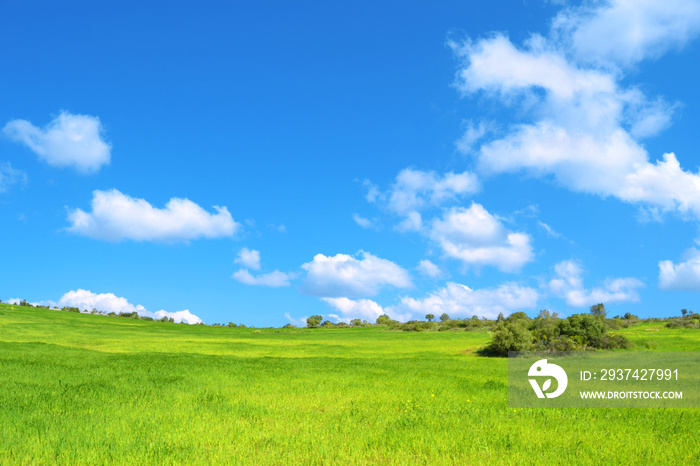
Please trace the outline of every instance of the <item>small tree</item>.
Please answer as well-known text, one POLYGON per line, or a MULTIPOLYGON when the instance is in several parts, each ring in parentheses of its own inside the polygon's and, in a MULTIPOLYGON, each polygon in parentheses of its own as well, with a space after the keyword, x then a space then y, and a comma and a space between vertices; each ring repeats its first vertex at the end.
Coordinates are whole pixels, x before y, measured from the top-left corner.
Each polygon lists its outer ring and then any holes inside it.
POLYGON ((308 328, 317 328, 321 323, 323 319, 322 316, 318 315, 314 315, 306 319, 307 327, 308 328))
POLYGON ((595 316, 605 318, 606 316, 606 312, 605 307, 603 303, 599 303, 590 307, 590 313, 595 316))
POLYGON ((450 320, 450 316, 446 313, 444 313, 440 316, 440 320, 443 322, 446 322, 450 320))
POLYGON ((681 312, 683 317, 685 317, 687 314, 688 313, 687 309, 682 309, 681 312))
POLYGON ((381 325, 390 325, 391 323, 391 319, 388 315, 384 314, 382 315, 380 315, 376 320, 376 324, 381 325))
POLYGON ((428 314, 424 317, 429 321, 427 322, 432 322, 435 318, 436 317, 432 314, 428 314))

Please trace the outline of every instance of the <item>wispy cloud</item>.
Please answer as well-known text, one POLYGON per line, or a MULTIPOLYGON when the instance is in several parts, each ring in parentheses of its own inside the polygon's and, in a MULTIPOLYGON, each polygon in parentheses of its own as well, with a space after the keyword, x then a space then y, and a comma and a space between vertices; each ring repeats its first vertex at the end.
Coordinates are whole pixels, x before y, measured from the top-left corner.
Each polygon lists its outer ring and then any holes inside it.
POLYGON ((270 273, 254 275, 245 269, 240 269, 232 275, 232 278, 246 285, 273 287, 286 287, 290 285, 290 280, 296 278, 296 274, 292 273, 287 273, 276 270, 270 273))
POLYGON ((5 192, 11 185, 18 184, 25 184, 27 181, 27 175, 22 171, 14 169, 9 162, 0 163, 0 193, 5 192))
POLYGON ((548 288, 555 295, 565 299, 567 305, 574 307, 585 307, 600 303, 629 302, 639 302, 638 289, 645 286, 641 280, 631 277, 611 279, 606 280, 603 286, 590 289, 586 289, 583 284, 583 269, 578 262, 571 260, 559 262, 555 267, 555 277, 549 281, 548 288))

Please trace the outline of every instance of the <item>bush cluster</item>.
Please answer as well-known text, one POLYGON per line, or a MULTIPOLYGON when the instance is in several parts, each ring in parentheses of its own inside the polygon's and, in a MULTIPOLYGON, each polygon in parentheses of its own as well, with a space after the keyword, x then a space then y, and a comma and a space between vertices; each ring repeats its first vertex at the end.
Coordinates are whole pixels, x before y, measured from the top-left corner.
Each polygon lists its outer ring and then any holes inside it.
POLYGON ((666 327, 673 328, 700 328, 700 314, 696 314, 691 311, 684 310, 682 312, 682 317, 670 319, 666 324, 666 327))
POLYGON ((629 349, 633 344, 622 335, 617 335, 609 331, 630 325, 620 319, 606 319, 603 304, 592 306, 590 314, 575 314, 565 319, 560 319, 557 314, 551 314, 548 310, 541 311, 536 319, 530 319, 526 314, 519 312, 511 315, 507 319, 500 315, 493 329, 492 343, 485 349, 483 353, 497 355, 507 355, 509 351, 573 351, 599 349, 611 350, 616 349, 629 349))

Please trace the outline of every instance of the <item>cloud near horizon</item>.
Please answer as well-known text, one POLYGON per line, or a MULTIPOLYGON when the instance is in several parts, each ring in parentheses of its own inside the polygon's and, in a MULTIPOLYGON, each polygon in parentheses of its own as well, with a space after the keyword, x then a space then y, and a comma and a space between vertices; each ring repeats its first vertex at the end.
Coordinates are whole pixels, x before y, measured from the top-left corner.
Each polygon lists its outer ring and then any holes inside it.
POLYGON ((637 289, 645 287, 641 280, 629 277, 606 280, 603 287, 599 287, 588 290, 583 286, 583 269, 578 262, 571 260, 564 260, 555 265, 555 277, 549 281, 548 288, 554 295, 565 299, 567 305, 580 308, 594 305, 598 303, 638 302, 640 298, 637 289))
POLYGON ((118 297, 112 293, 105 293, 97 294, 88 290, 80 289, 67 292, 62 296, 57 304, 58 307, 76 307, 80 309, 89 311, 93 309, 106 313, 113 312, 117 314, 124 313, 137 312, 139 316, 150 317, 156 319, 160 319, 164 317, 173 318, 176 323, 180 323, 195 324, 204 322, 199 317, 193 314, 189 310, 185 310, 174 312, 169 312, 162 310, 155 312, 151 312, 141 305, 134 305, 128 302, 127 298, 118 297))
POLYGON ((700 291, 700 249, 692 248, 685 253, 685 260, 676 264, 669 260, 664 260, 659 262, 659 288, 663 290, 683 290, 700 291))
POLYGON ((306 294, 321 297, 331 297, 336 298, 345 297, 356 298, 374 296, 380 292, 381 288, 388 286, 396 288, 409 288, 413 286, 409 273, 398 265, 388 260, 380 258, 364 251, 359 251, 361 259, 345 254, 337 254, 333 256, 326 256, 318 253, 311 262, 303 264, 301 268, 307 273, 300 290, 306 294))
POLYGON ((415 318, 422 318, 429 313, 438 317, 445 312, 452 318, 469 318, 473 316, 484 317, 491 319, 496 318, 500 312, 507 316, 513 312, 524 310, 533 310, 537 305, 539 296, 537 290, 513 283, 506 283, 495 288, 473 289, 465 285, 453 282, 447 282, 446 286, 431 293, 423 299, 417 299, 409 297, 402 297, 397 305, 387 307, 386 310, 398 314, 411 315, 415 318))
POLYGON ((163 209, 156 208, 143 199, 133 198, 114 189, 108 191, 94 190, 91 205, 92 211, 88 213, 79 208, 69 211, 68 219, 71 224, 68 231, 92 238, 116 242, 124 240, 169 242, 188 241, 204 237, 208 238, 231 237, 239 230, 240 224, 234 221, 226 207, 213 206, 217 213, 209 213, 190 200, 179 198, 171 198, 163 209))

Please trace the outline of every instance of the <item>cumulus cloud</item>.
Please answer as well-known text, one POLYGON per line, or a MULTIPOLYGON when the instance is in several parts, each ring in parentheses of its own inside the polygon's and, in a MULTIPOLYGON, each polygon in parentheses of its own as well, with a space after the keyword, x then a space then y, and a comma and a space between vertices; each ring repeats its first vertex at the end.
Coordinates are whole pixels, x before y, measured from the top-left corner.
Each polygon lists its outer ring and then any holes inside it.
POLYGON ((442 276, 443 272, 438 265, 435 264, 431 261, 426 259, 420 261, 418 266, 418 270, 424 275, 431 278, 438 278, 442 276))
POLYGON ((669 260, 664 260, 659 262, 659 288, 667 290, 689 290, 696 291, 700 290, 700 250, 692 248, 686 253, 686 260, 676 264, 669 260))
POLYGON ((123 240, 172 242, 193 240, 202 237, 207 238, 230 237, 240 228, 240 224, 234 221, 226 207, 213 206, 217 213, 209 213, 190 200, 172 197, 163 209, 154 207, 144 199, 133 198, 114 189, 110 191, 93 190, 92 212, 86 212, 80 209, 71 210, 67 216, 71 224, 69 231, 96 239, 115 241, 123 240))
POLYGON ((557 296, 565 299, 567 305, 574 307, 585 307, 600 303, 629 302, 639 302, 639 297, 637 289, 645 286, 643 282, 635 278, 619 278, 606 280, 603 286, 589 290, 584 288, 583 279, 583 270, 580 264, 571 260, 566 260, 555 265, 555 277, 548 282, 548 289, 557 296))
POLYGON ((87 115, 76 115, 63 111, 44 128, 37 127, 28 121, 20 119, 13 120, 7 123, 3 129, 4 134, 12 139, 25 145, 49 164, 60 167, 73 167, 84 173, 96 172, 104 165, 109 164, 111 155, 111 145, 102 138, 103 128, 98 117, 87 115))
POLYGON ((360 251, 361 259, 345 254, 338 254, 334 256, 326 256, 322 254, 317 254, 312 261, 301 266, 307 273, 301 288, 302 292, 311 295, 322 297, 347 297, 356 298, 368 296, 375 296, 384 286, 392 286, 396 288, 408 288, 413 286, 408 272, 396 264, 388 260, 380 258, 364 251, 360 251))
POLYGON ((640 89, 620 85, 624 76, 620 70, 598 66, 611 60, 624 66, 646 57, 652 57, 695 36, 700 26, 697 2, 676 0, 665 2, 621 0, 565 10, 555 21, 549 37, 533 35, 519 48, 506 35, 498 34, 481 40, 449 43, 463 63, 457 74, 456 85, 464 95, 481 95, 499 100, 504 106, 518 108, 511 114, 523 116, 504 133, 485 141, 474 153, 479 171, 485 174, 525 171, 535 176, 551 176, 561 185, 576 191, 616 197, 624 201, 663 211, 673 211, 700 217, 700 174, 683 170, 674 153, 664 154, 661 160, 653 161, 638 139, 655 135, 669 125, 676 106, 659 98, 649 99, 640 89), (579 56, 593 57, 594 64, 581 60, 579 56), (607 30, 616 32, 602 35, 607 30))
POLYGON ((537 306, 538 292, 534 289, 513 283, 505 283, 496 288, 474 290, 463 284, 448 282, 445 287, 439 289, 422 299, 416 299, 409 297, 402 297, 398 304, 387 308, 387 311, 402 314, 408 314, 421 318, 428 314, 439 315, 446 313, 453 318, 467 318, 473 316, 492 318, 496 318, 500 312, 506 315, 519 310, 532 310, 537 306))
POLYGON ((472 194, 478 191, 480 187, 477 177, 472 173, 466 171, 462 173, 449 172, 441 175, 433 171, 423 171, 407 168, 400 171, 391 187, 385 192, 381 192, 375 186, 371 186, 367 197, 370 202, 379 202, 392 212, 403 216, 431 207, 439 206, 447 202, 457 200, 468 194, 472 194))
POLYGON ((294 279, 296 275, 292 273, 286 273, 276 270, 272 272, 264 274, 254 275, 245 269, 240 269, 232 275, 232 278, 244 284, 248 285, 274 287, 285 287, 290 285, 290 280, 294 279))
POLYGON ((173 318, 176 323, 183 323, 194 324, 203 322, 199 317, 193 314, 189 310, 185 310, 174 312, 167 312, 163 310, 152 312, 149 311, 141 305, 134 305, 128 302, 127 298, 118 297, 112 293, 105 293, 97 294, 87 290, 80 289, 67 292, 61 298, 58 303, 58 307, 76 307, 82 310, 90 310, 94 309, 106 313, 112 312, 117 313, 126 313, 137 312, 139 316, 150 317, 156 319, 160 319, 164 317, 173 318))
POLYGON ((19 170, 14 169, 8 161, 4 163, 0 163, 0 193, 5 192, 10 185, 21 183, 21 184, 26 183, 27 179, 27 174, 19 170))
POLYGON ((492 215, 479 204, 473 203, 469 208, 457 207, 445 211, 442 217, 433 220, 429 234, 432 239, 439 244, 446 256, 460 260, 464 265, 478 267, 489 265, 495 266, 500 270, 506 272, 513 272, 518 270, 526 263, 532 260, 534 256, 529 235, 522 233, 511 232, 504 227, 501 221, 492 215))
POLYGON ((239 251, 237 258, 233 262, 238 263, 247 268, 255 270, 260 270, 260 255, 259 251, 255 250, 251 250, 245 247, 239 251))
POLYGON ((681 47, 700 33, 700 4, 695 0, 613 0, 608 2, 595 2, 564 10, 555 18, 553 27, 556 35, 566 41, 578 60, 608 67, 629 66, 647 58, 657 58, 669 49, 681 47))

